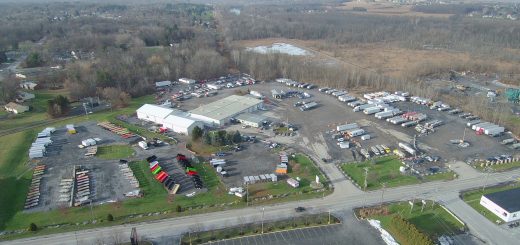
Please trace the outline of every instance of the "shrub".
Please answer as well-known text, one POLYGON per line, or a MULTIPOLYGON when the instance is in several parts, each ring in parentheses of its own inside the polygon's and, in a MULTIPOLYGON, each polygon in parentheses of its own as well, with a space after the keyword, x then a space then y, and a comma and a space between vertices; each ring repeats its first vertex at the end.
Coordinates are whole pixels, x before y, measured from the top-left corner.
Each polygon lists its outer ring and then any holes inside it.
POLYGON ((114 219, 113 215, 112 214, 108 214, 107 217, 107 221, 113 221, 114 219))
POLYGON ((34 231, 32 232, 37 231, 38 228, 36 224, 34 223, 30 223, 29 228, 28 227, 29 231, 34 231))
POLYGON ((176 210, 178 212, 182 212, 182 207, 179 205, 177 205, 176 210))

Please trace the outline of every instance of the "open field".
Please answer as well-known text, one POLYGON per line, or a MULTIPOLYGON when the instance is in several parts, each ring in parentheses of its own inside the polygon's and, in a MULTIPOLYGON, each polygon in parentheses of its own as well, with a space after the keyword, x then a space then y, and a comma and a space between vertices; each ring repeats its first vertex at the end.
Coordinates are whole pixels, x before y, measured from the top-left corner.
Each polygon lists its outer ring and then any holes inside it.
POLYGON ((494 223, 501 223, 503 222, 499 217, 492 213, 480 204, 480 200, 483 195, 497 192, 516 188, 520 187, 520 185, 518 182, 514 182, 507 185, 505 185, 490 187, 485 188, 483 192, 481 188, 475 190, 464 192, 462 194, 462 199, 469 205, 489 220, 494 223))
MULTIPOLYGON (((380 220, 383 227, 392 234, 394 229, 399 229, 399 227, 393 227, 392 222, 392 217, 398 215, 400 216, 412 224, 420 231, 435 241, 439 237, 443 235, 454 235, 463 233, 465 229, 465 225, 460 222, 438 204, 427 200, 422 213, 421 210, 423 204, 415 200, 413 210, 412 209, 408 202, 397 203, 386 205, 381 208, 378 207, 368 208, 369 212, 365 213, 363 211, 357 210, 358 215, 361 212, 363 218, 375 219, 380 220), (386 214, 379 213, 374 210, 385 210, 386 214)), ((407 241, 397 241, 403 244, 409 244, 407 241)))
POLYGON ((102 146, 98 147, 98 151, 96 155, 98 157, 102 159, 110 160, 111 159, 124 159, 132 156, 135 152, 130 145, 108 145, 106 146, 102 146))
POLYGON ((421 182, 414 176, 404 175, 399 172, 399 167, 402 166, 401 161, 392 156, 388 156, 375 159, 374 158, 375 164, 370 160, 360 163, 350 163, 341 165, 342 170, 352 178, 359 186, 364 187, 364 183, 365 173, 364 168, 369 168, 367 179, 367 190, 373 190, 382 188, 382 184, 386 182, 386 187, 394 187, 404 185, 416 184, 421 182))

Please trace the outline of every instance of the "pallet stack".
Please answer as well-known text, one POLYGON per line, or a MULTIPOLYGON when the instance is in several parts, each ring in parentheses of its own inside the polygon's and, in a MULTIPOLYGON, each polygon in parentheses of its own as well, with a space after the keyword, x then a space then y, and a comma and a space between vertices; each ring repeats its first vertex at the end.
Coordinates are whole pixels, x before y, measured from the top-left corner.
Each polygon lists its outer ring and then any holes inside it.
POLYGON ((108 122, 102 122, 97 124, 99 126, 114 133, 119 135, 123 138, 130 138, 135 136, 135 135, 131 133, 128 129, 120 127, 112 123, 108 122))
POLYGON ((32 180, 26 200, 24 208, 27 209, 33 208, 39 204, 40 196, 40 188, 41 184, 40 182, 45 170, 45 165, 39 165, 34 168, 34 170, 32 180))

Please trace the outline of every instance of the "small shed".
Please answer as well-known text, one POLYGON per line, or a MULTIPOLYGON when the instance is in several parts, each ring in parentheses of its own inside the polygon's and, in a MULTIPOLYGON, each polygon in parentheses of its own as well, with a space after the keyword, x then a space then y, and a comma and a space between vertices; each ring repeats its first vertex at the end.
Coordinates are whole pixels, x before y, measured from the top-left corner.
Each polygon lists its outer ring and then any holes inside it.
POLYGON ((291 186, 295 188, 299 187, 299 182, 296 180, 292 178, 288 178, 290 179, 287 179, 287 183, 291 186))
POLYGON ((239 115, 236 118, 241 124, 257 128, 261 126, 264 120, 268 119, 264 116, 255 114, 247 113, 243 113, 239 115))
POLYGON ((29 107, 27 106, 22 105, 12 102, 9 103, 4 106, 4 107, 6 111, 11 112, 15 114, 19 114, 25 112, 29 110, 29 107))
POLYGON ((155 83, 156 88, 160 88, 170 86, 172 85, 172 82, 170 81, 160 81, 155 83))

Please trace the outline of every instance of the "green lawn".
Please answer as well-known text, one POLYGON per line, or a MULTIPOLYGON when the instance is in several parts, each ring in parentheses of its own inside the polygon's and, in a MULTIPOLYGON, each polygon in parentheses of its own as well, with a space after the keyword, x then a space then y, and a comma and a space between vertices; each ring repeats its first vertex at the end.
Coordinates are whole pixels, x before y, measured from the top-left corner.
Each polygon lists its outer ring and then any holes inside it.
POLYGON ((99 146, 98 149, 96 156, 102 159, 110 160, 113 159, 123 159, 131 157, 135 152, 131 146, 129 145, 110 145, 106 146, 99 146))
POLYGON ((443 173, 435 174, 433 175, 429 175, 422 178, 427 181, 431 181, 448 180, 452 180, 456 178, 456 173, 452 172, 445 172, 443 173))
POLYGON ((404 175, 399 171, 399 167, 402 166, 401 161, 394 156, 387 156, 375 159, 374 158, 375 164, 372 164, 372 160, 368 160, 360 163, 350 163, 341 165, 342 170, 350 176, 359 186, 364 187, 365 173, 364 168, 368 167, 369 169, 367 180, 367 186, 366 190, 374 190, 382 187, 382 183, 386 183, 386 187, 394 187, 404 185, 416 184, 421 182, 414 176, 404 175))
MULTIPOLYGON (((410 206, 408 202, 396 203, 385 206, 382 208, 388 208, 389 214, 385 215, 378 214, 374 215, 369 215, 367 218, 380 220, 383 227, 388 231, 390 231, 390 224, 394 215, 399 215, 412 224, 420 231, 428 236, 433 240, 436 241, 437 237, 444 235, 451 235, 463 233, 465 226, 449 213, 445 210, 437 203, 433 204, 432 201, 427 201, 423 211, 421 212, 422 203, 420 201, 416 201, 413 209, 411 212, 410 206)), ((401 243, 406 243, 403 241, 397 241, 401 243)))
POLYGON ((497 220, 500 223, 504 222, 500 218, 488 210, 480 204, 480 200, 482 195, 516 188, 520 187, 520 183, 516 182, 508 185, 489 187, 485 188, 483 193, 481 188, 474 190, 462 193, 462 199, 469 205, 492 222, 496 223, 497 220))
POLYGON ((288 185, 284 180, 276 182, 268 182, 249 185, 249 191, 250 197, 254 198, 263 197, 271 195, 294 194, 307 193, 313 189, 310 185, 311 181, 315 181, 315 176, 318 175, 321 183, 327 186, 327 180, 325 177, 308 157, 302 154, 296 154, 294 158, 291 155, 288 170, 288 176, 295 179, 300 178, 300 184, 298 188, 294 188, 288 185))

